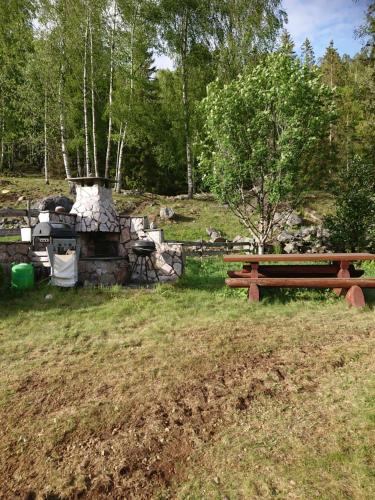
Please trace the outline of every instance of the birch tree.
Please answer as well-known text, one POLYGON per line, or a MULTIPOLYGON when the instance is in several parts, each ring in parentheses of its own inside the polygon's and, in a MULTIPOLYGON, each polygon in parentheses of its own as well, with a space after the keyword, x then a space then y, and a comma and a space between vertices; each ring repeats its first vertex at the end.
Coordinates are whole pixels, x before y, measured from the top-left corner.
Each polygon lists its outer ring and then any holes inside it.
POLYGON ((181 103, 183 111, 184 129, 185 153, 188 198, 192 198, 194 193, 193 168, 191 134, 191 113, 192 113, 189 88, 190 84, 190 55, 194 46, 198 44, 208 44, 209 34, 208 28, 210 15, 209 6, 207 3, 201 0, 183 0, 179 2, 175 2, 172 0, 160 0, 160 29, 167 53, 172 57, 179 70, 181 85, 181 103))

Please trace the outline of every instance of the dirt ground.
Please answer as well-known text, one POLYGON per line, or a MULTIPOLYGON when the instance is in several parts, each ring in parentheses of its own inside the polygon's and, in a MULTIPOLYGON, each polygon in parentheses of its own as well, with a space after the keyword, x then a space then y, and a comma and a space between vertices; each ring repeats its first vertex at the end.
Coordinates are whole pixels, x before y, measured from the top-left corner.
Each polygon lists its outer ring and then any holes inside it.
POLYGON ((61 364, 51 376, 45 376, 42 369, 35 370, 32 375, 19 380, 14 388, 15 395, 14 402, 1 417, 0 434, 1 444, 0 491, 3 498, 44 498, 48 499, 71 498, 156 498, 160 491, 168 492, 160 498, 173 498, 174 487, 186 478, 186 470, 196 449, 209 444, 240 412, 251 412, 253 403, 260 398, 270 398, 281 404, 299 405, 302 397, 315 398, 322 377, 342 369, 346 363, 344 355, 337 355, 338 347, 346 345, 344 352, 350 351, 350 346, 374 336, 374 330, 366 328, 353 335, 347 331, 333 332, 331 340, 304 342, 301 346, 274 349, 259 355, 244 351, 244 339, 248 339, 249 331, 239 328, 228 337, 234 352, 207 365, 192 367, 184 382, 173 387, 163 387, 155 381, 155 392, 143 392, 139 387, 127 397, 119 392, 118 383, 109 367, 102 371, 100 367, 73 371, 61 364), (40 422, 44 419, 57 422, 64 420, 63 428, 48 436, 42 427, 29 425, 34 420, 40 422), (95 399, 97 403, 94 407, 94 414, 83 412, 83 420, 77 423, 73 413, 77 404, 95 399))

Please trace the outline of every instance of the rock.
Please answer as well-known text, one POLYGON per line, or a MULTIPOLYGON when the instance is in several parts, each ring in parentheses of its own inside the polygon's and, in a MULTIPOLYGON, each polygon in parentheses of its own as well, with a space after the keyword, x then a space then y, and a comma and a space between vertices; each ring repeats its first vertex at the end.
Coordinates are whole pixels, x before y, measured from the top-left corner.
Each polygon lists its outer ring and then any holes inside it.
POLYGON ((302 220, 300 216, 294 212, 293 212, 287 216, 285 220, 286 220, 286 224, 289 226, 298 226, 302 224, 302 220))
POLYGON ((17 203, 19 203, 25 200, 25 196, 21 196, 17 199, 17 203))
POLYGON ((301 227, 299 232, 300 232, 301 237, 304 238, 311 235, 314 231, 315 228, 310 226, 311 227, 302 226, 304 227, 301 227))
POLYGON ((169 207, 164 207, 160 208, 160 218, 166 220, 171 220, 175 218, 176 216, 176 215, 173 209, 169 207))
POLYGON ((221 232, 213 228, 210 227, 205 229, 207 233, 210 237, 210 241, 213 242, 223 242, 227 240, 222 236, 221 232))
POLYGON ((278 235, 277 240, 281 243, 286 243, 292 241, 294 237, 294 235, 289 233, 285 231, 283 231, 278 235))
POLYGON ((293 253, 297 253, 298 251, 298 247, 296 243, 297 242, 290 242, 292 243, 287 243, 284 247, 284 251, 289 254, 293 253))
POLYGON ((330 233, 329 230, 321 226, 318 226, 316 230, 316 234, 317 238, 324 240, 329 238, 330 237, 330 233))
POLYGON ((73 201, 65 196, 57 195, 53 195, 55 196, 50 196, 43 199, 38 202, 36 208, 42 211, 47 211, 54 212, 57 207, 63 207, 65 212, 69 213, 73 205, 73 201))
POLYGON ((304 211, 305 217, 315 223, 321 223, 321 218, 316 211, 309 209, 305 209, 304 211))
POLYGON ((46 298, 44 299, 48 301, 53 299, 53 295, 52 294, 48 294, 44 297, 46 298))
POLYGON ((273 219, 275 225, 281 226, 285 223, 287 216, 287 215, 288 214, 284 213, 275 212, 273 219))
POLYGON ((57 206, 55 209, 55 212, 58 213, 65 213, 65 208, 61 206, 57 206))

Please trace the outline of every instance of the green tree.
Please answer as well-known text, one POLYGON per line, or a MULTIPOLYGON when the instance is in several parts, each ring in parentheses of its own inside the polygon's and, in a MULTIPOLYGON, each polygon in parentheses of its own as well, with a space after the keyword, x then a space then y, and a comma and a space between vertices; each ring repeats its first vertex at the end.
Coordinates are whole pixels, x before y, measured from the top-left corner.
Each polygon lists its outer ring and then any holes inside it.
POLYGON ((191 69, 196 62, 194 56, 196 46, 209 44, 209 4, 202 0, 182 0, 178 2, 171 0, 159 0, 159 25, 163 44, 167 52, 173 59, 177 65, 181 88, 181 106, 183 113, 185 152, 185 157, 187 176, 188 197, 192 199, 194 191, 193 168, 192 135, 191 121, 192 117, 192 107, 190 86, 191 82, 191 69))
POLYGON ((271 236, 275 223, 275 214, 287 200, 293 207, 304 189, 299 176, 303 159, 326 131, 330 116, 330 102, 331 94, 327 86, 322 85, 319 73, 316 69, 303 66, 299 60, 281 51, 265 57, 261 64, 222 89, 215 83, 210 85, 208 95, 203 104, 206 117, 206 145, 200 161, 207 185, 218 198, 229 206, 257 241, 259 253, 263 253, 266 241, 271 236))
POLYGON ((280 50, 281 50, 287 54, 292 57, 296 57, 296 54, 294 49, 295 45, 290 33, 285 29, 283 29, 280 38, 280 50))
POLYGON ((306 38, 302 45, 301 50, 301 54, 303 63, 309 66, 314 66, 315 64, 315 56, 312 44, 308 38, 306 38))
MULTIPOLYGON (((32 23, 34 11, 34 3, 30 0, 8 0, 0 3, 0 123, 0 171, 4 167, 7 160, 8 168, 12 167, 17 155, 15 144, 22 138, 24 130, 24 116, 20 113, 19 104, 21 100, 22 89, 25 82, 25 64, 33 50, 33 34, 32 23)), ((24 144, 20 153, 24 156, 27 149, 24 144)))
POLYGON ((350 171, 350 182, 342 182, 336 192, 336 211, 335 215, 327 217, 325 223, 331 234, 331 240, 337 251, 350 252, 374 251, 375 247, 375 166, 367 163, 357 155, 350 163, 349 167, 350 171))
POLYGON ((273 49, 279 32, 287 18, 286 13, 281 9, 281 0, 212 0, 210 3, 211 7, 210 22, 210 40, 217 69, 217 75, 220 81, 228 83, 246 70, 247 66, 256 64, 264 53, 273 49))

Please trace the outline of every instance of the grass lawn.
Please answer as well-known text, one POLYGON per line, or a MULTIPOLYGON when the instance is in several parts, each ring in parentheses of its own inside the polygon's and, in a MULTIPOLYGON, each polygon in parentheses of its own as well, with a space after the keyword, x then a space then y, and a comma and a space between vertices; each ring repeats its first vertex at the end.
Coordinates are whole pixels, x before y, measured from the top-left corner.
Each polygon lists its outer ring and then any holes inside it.
MULTIPOLYGON (((368 296, 370 305, 363 310, 350 309, 330 292, 268 292, 262 304, 247 304, 244 291, 224 288, 225 265, 219 260, 189 260, 185 277, 179 284, 159 286, 152 290, 112 288, 65 291, 43 287, 17 296, 6 292, 0 299, 0 498, 156 498, 163 499, 332 498, 371 499, 375 497, 375 327, 374 296, 368 296)), ((367 267, 368 274, 374 275, 375 268, 367 267)))

